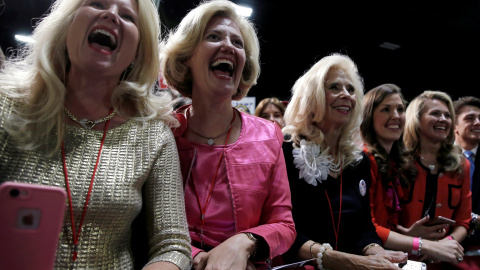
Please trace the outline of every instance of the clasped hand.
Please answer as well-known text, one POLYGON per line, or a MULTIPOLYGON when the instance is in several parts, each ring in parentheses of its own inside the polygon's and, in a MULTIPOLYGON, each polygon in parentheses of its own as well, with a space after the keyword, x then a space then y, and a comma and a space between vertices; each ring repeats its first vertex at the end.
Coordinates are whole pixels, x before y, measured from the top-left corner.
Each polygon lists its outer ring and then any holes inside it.
POLYGON ((201 252, 196 255, 193 260, 193 268, 197 270, 245 270, 255 270, 254 264, 249 259, 249 257, 255 247, 253 242, 244 234, 240 233, 229 238, 219 245, 208 252, 201 252))

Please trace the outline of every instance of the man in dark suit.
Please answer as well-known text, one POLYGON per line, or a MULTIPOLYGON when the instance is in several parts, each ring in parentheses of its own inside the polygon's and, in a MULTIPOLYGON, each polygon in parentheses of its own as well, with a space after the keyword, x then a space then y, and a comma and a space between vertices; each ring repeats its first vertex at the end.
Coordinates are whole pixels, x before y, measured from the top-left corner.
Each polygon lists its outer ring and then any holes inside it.
MULTIPOLYGON (((472 206, 472 217, 480 213, 480 157, 476 158, 479 153, 478 149, 480 138, 480 99, 475 97, 462 97, 454 102, 454 106, 456 115, 455 127, 455 143, 460 146, 465 157, 470 161, 471 167, 471 172, 466 172, 471 174, 472 206)), ((472 236, 469 237, 462 243, 467 251, 480 254, 480 226, 478 225, 472 236)), ((480 224, 480 218, 476 223, 476 224, 480 224)))

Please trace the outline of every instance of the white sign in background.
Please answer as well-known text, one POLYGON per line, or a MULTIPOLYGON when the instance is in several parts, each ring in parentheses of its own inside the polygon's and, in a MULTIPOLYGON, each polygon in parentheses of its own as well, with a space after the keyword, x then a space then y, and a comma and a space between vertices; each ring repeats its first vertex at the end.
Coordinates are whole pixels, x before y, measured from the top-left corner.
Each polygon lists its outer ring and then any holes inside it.
POLYGON ((232 106, 238 109, 239 110, 241 110, 253 115, 255 111, 256 105, 256 97, 245 97, 241 100, 237 101, 232 101, 232 106))

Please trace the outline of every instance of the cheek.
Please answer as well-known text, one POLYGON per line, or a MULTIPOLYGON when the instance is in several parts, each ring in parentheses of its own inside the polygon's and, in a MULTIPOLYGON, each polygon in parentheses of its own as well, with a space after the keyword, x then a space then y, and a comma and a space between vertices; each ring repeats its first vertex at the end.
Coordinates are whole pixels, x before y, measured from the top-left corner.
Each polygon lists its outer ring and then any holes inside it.
POLYGON ((381 130, 384 125, 384 120, 381 116, 375 115, 374 114, 373 122, 373 126, 375 133, 379 134, 380 132, 381 134, 381 130))
POLYGON ((244 51, 240 52, 242 53, 238 53, 238 67, 239 67, 238 69, 239 73, 243 73, 245 67, 246 61, 246 56, 244 51))
POLYGON ((135 48, 135 52, 136 51, 139 45, 140 39, 140 34, 137 27, 132 27, 129 31, 131 38, 131 45, 135 48))
POLYGON ((405 124, 405 114, 403 114, 399 116, 401 128, 403 131, 405 124))

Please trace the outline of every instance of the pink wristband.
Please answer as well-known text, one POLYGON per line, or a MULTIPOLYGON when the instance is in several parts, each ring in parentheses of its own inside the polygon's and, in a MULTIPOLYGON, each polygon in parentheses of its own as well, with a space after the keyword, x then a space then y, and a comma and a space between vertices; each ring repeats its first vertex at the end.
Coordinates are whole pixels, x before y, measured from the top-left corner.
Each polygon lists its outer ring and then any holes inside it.
POLYGON ((414 237, 416 238, 413 238, 412 250, 412 254, 417 255, 422 255, 420 254, 422 242, 421 238, 414 237))
POLYGON ((454 240, 452 236, 448 235, 449 236, 445 237, 451 240, 454 240))

